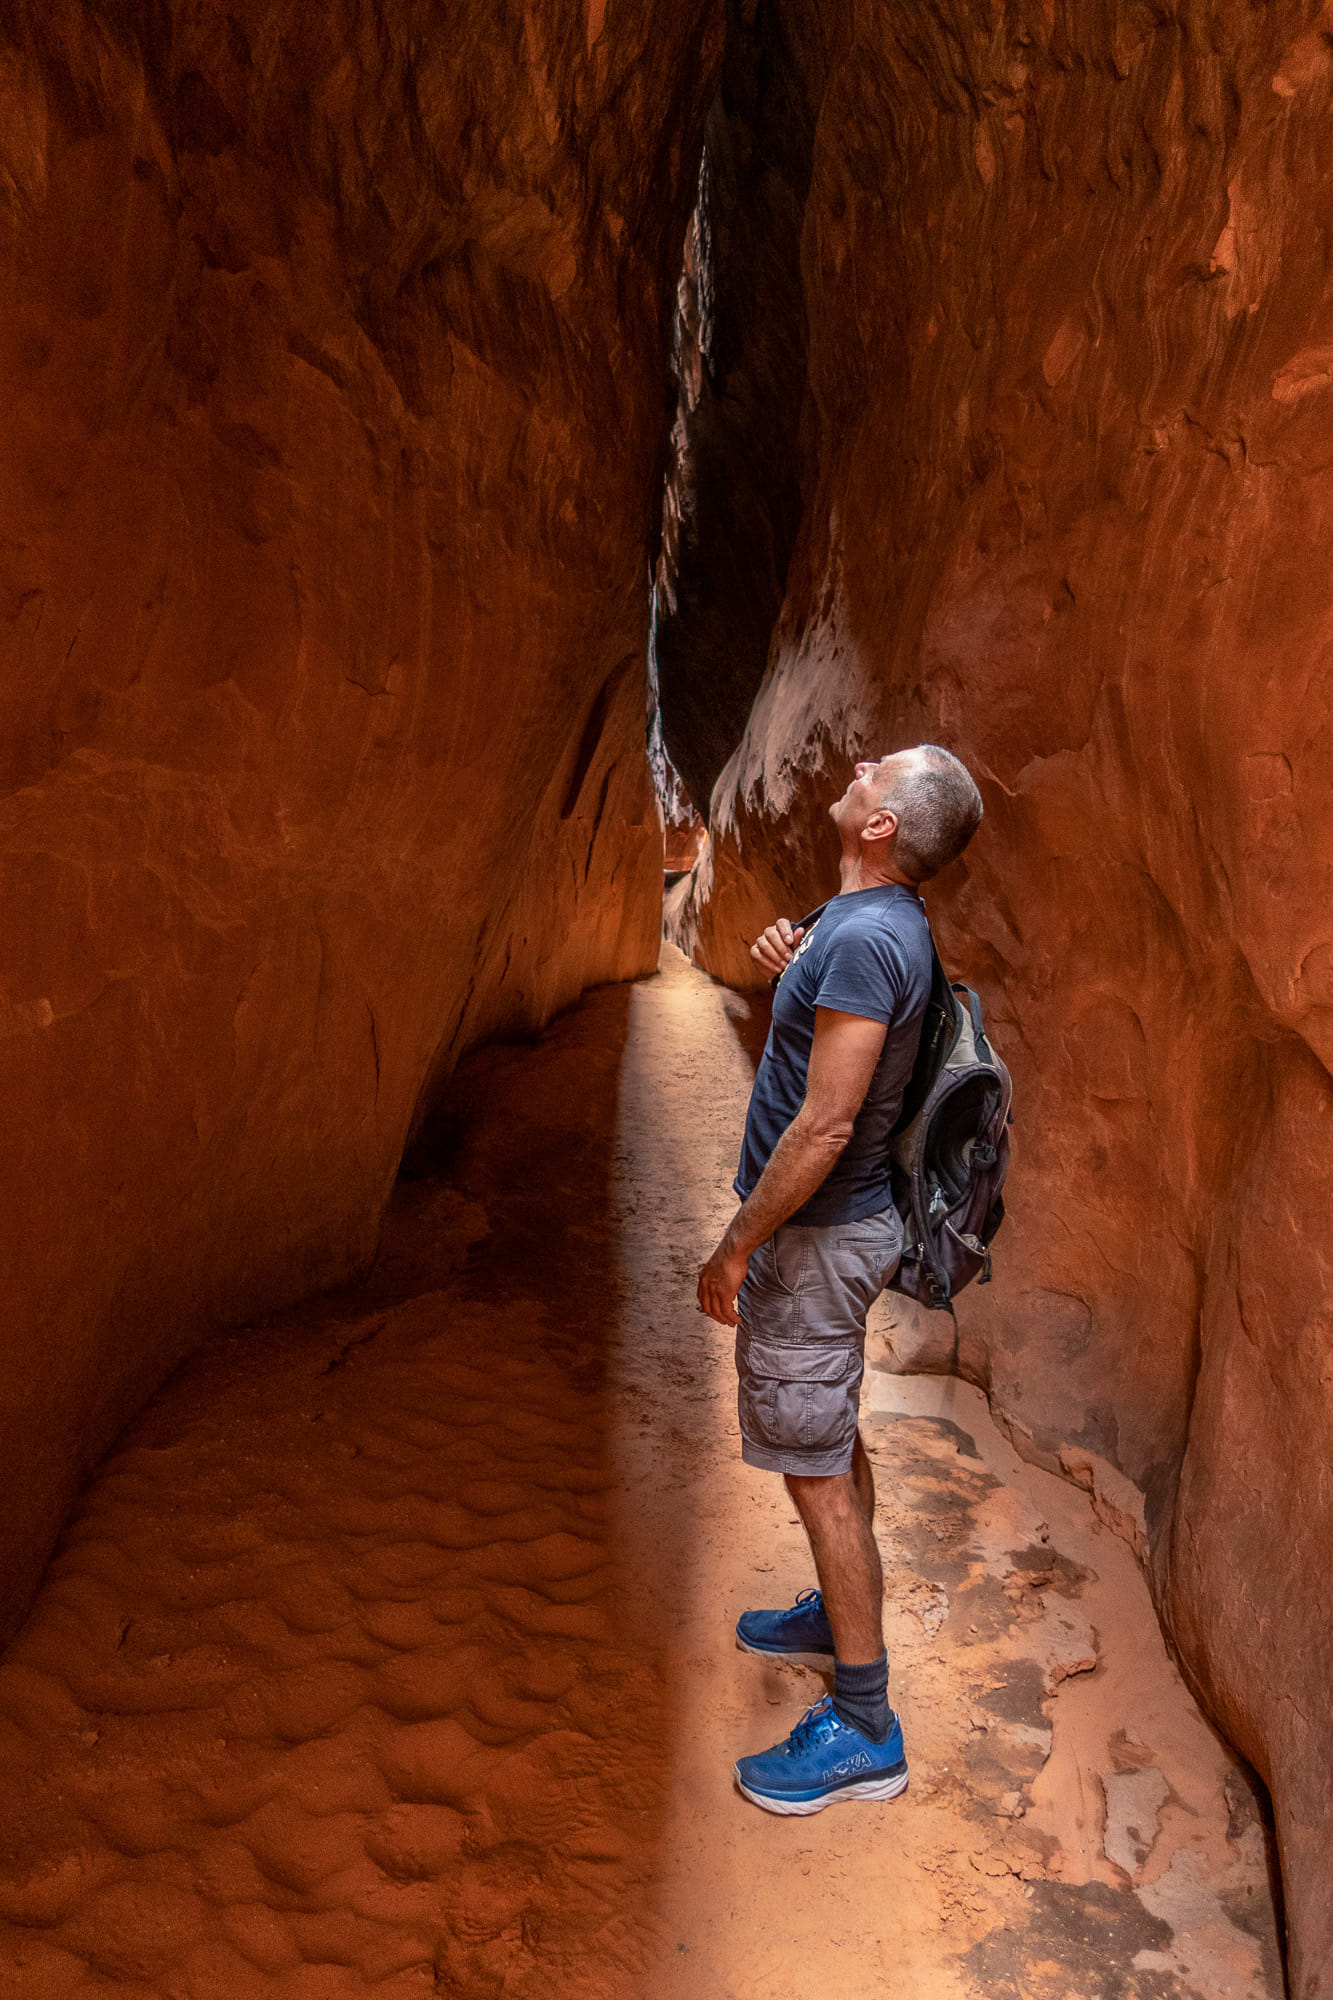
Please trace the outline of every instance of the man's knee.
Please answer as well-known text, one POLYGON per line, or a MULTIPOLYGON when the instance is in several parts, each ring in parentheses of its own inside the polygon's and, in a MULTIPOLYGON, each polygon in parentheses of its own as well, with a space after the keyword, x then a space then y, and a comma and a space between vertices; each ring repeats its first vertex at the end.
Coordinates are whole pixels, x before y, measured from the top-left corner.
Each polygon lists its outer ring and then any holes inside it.
POLYGON ((853 1480, 850 1471, 826 1475, 802 1475, 784 1474, 784 1480, 788 1493, 802 1512, 806 1505, 816 1509, 826 1508, 831 1504, 836 1505, 840 1499, 854 1491, 853 1480))

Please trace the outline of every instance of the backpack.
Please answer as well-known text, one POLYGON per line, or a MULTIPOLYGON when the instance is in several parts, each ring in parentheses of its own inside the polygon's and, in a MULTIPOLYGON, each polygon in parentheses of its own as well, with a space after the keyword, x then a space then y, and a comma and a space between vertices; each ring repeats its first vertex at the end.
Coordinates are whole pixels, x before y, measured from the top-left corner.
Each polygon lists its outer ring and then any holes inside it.
POLYGON ((1008 1069, 986 1040, 979 997, 966 985, 952 985, 945 973, 932 938, 932 986, 924 1017, 918 1054, 890 1142, 894 1200, 904 1221, 904 1246, 899 1266, 888 1287, 930 1308, 950 1310, 952 1297, 975 1278, 985 1284, 991 1277, 990 1243, 1004 1218, 1002 1191, 1008 1167, 1011 1082, 1008 1069))

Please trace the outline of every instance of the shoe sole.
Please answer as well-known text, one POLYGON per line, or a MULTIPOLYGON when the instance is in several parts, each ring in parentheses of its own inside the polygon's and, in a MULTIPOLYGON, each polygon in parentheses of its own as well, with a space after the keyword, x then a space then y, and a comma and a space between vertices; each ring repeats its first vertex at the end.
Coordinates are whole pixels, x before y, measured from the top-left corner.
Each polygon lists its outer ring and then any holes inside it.
POLYGON ((832 1673, 835 1662, 833 1653, 799 1652, 765 1648, 749 1643, 737 1633, 736 1638, 737 1649, 757 1657, 786 1662, 810 1668, 816 1671, 832 1673))
POLYGON ((736 1766, 735 1777, 738 1788, 745 1797, 762 1809, 780 1816, 807 1816, 844 1801, 886 1802, 900 1796, 908 1787, 909 1775, 906 1770, 878 1779, 864 1781, 841 1787, 818 1798, 810 1800, 784 1799, 758 1792, 746 1786, 736 1766))

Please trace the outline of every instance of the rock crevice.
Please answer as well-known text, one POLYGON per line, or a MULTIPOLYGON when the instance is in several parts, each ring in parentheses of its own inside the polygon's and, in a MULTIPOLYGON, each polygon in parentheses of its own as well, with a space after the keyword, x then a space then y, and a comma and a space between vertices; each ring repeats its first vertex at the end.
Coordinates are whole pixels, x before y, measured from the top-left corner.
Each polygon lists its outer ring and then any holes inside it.
POLYGON ((797 45, 803 10, 764 0, 749 8, 731 0, 720 85, 708 117, 677 302, 673 346, 677 404, 664 494, 661 544, 654 572, 653 644, 665 745, 698 811, 706 816, 713 785, 744 730, 763 671, 801 516, 806 329, 800 273, 801 232, 815 140, 812 81, 797 45))

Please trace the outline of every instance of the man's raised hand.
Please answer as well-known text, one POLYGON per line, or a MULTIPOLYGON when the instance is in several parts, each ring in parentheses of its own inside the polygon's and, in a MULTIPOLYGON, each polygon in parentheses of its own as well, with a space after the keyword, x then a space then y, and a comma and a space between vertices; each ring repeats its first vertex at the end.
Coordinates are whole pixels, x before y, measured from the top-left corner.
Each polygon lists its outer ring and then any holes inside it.
POLYGON ((751 957, 762 971, 771 978, 781 973, 790 962, 804 934, 804 928, 798 925, 794 927, 787 918, 779 918, 763 932, 751 948, 751 957))

